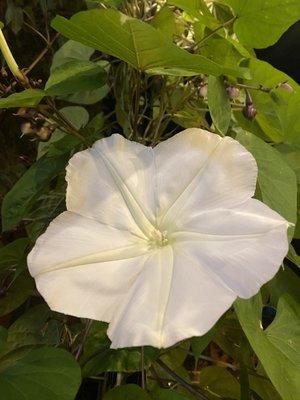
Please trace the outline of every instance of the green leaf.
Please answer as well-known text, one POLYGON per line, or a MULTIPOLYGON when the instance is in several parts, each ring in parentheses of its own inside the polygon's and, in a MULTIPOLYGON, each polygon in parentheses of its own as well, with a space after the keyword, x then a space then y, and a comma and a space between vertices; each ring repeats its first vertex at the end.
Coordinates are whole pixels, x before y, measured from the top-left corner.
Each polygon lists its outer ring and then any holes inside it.
POLYGON ((235 399, 240 400, 240 386, 236 378, 228 371, 224 368, 215 366, 211 366, 204 368, 200 371, 199 382, 200 386, 205 394, 209 395, 210 399, 218 399, 222 398, 235 399))
MULTIPOLYGON (((86 126, 89 120, 89 113, 84 107, 76 106, 63 107, 63 108, 59 110, 62 115, 68 120, 69 120, 76 129, 79 130, 85 126, 86 126)), ((55 150, 55 143, 61 139, 69 136, 58 128, 52 134, 50 139, 46 142, 40 142, 38 146, 38 154, 37 158, 40 158, 50 150, 53 146, 55 150)))
POLYGON ((15 35, 17 35, 21 29, 23 24, 23 19, 24 19, 23 15, 23 11, 22 7, 16 6, 13 1, 14 0, 7 0, 7 7, 5 15, 6 24, 10 26, 15 35))
POLYGON ((196 359, 197 358, 198 358, 211 341, 215 335, 217 330, 216 325, 208 331, 205 335, 198 337, 193 337, 191 340, 191 345, 193 353, 196 359))
POLYGON ((236 139, 252 153, 258 165, 258 182, 262 197, 263 202, 279 213, 288 221, 292 223, 296 223, 297 197, 297 188, 296 177, 294 172, 281 156, 280 153, 262 140, 248 132, 244 131, 237 135, 236 139))
POLYGON ((1 349, 6 342, 7 338, 8 332, 6 328, 2 326, 0 326, 0 352, 1 350, 1 349))
POLYGON ((52 60, 51 71, 52 72, 58 67, 62 65, 76 60, 81 61, 88 61, 94 52, 95 50, 78 42, 71 40, 69 40, 61 46, 55 53, 52 60))
MULTIPOLYGON (((225 66, 233 68, 240 63, 244 56, 237 50, 232 41, 230 41, 226 38, 219 36, 214 36, 205 41, 205 46, 200 48, 201 54, 212 60, 225 66)), ((199 23, 195 23, 194 26, 196 41, 197 42, 201 39, 199 29, 200 28, 199 23)))
POLYGON ((299 292, 299 288, 300 278, 289 268, 282 268, 271 281, 267 284, 270 296, 270 301, 271 305, 275 307, 278 302, 281 295, 285 293, 289 293, 296 301, 300 301, 299 292))
MULTIPOLYGON (((91 328, 85 343, 83 355, 80 360, 83 364, 83 376, 88 376, 100 374, 100 373, 109 371, 114 372, 132 372, 140 370, 141 355, 140 348, 116 349, 109 349, 110 341, 106 334, 107 330, 107 323, 99 322, 94 321, 91 328)), ((148 346, 144 348, 145 362, 145 368, 148 368, 150 364, 156 357, 158 353, 158 350, 148 346)))
MULTIPOLYGON (((88 61, 95 50, 78 42, 72 40, 68 40, 54 55, 52 62, 51 69, 51 74, 56 68, 68 63, 76 61, 88 61)), ((98 81, 94 88, 89 90, 79 91, 73 94, 63 97, 63 100, 73 103, 82 104, 93 104, 101 100, 108 93, 109 89, 108 84, 103 84, 100 88, 98 81)), ((100 61, 96 63, 98 66, 103 68, 103 73, 108 62, 100 61)))
POLYGON ((125 385, 117 387, 107 392, 103 398, 103 400, 151 400, 151 397, 142 389, 138 386, 133 384, 127 384, 129 385, 125 385))
POLYGON ((296 266, 300 268, 300 257, 297 253, 293 246, 290 243, 289 251, 287 257, 290 261, 294 263, 296 266))
POLYGON ((199 55, 194 55, 189 53, 170 42, 157 30, 150 25, 140 20, 125 15, 113 9, 103 9, 101 10, 94 9, 82 12, 76 14, 69 20, 59 16, 52 21, 53 28, 68 37, 72 39, 119 58, 138 69, 158 74, 166 74, 186 76, 196 75, 200 73, 206 73, 217 76, 222 74, 226 74, 236 76, 245 76, 247 70, 240 68, 225 68, 199 55))
POLYGON ((45 89, 48 95, 53 96, 59 96, 69 94, 77 93, 81 91, 91 90, 104 85, 106 81, 106 73, 104 69, 95 63, 88 61, 81 61, 75 60, 62 65, 54 69, 45 85, 45 89))
POLYGON ((7 400, 17 400, 15 399, 30 400, 36 399, 43 400, 74 400, 81 381, 80 374, 80 368, 71 354, 62 349, 46 347, 31 350, 20 358, 12 362, 8 359, 0 359, 0 391, 3 397, 7 400))
MULTIPOLYGON (((79 130, 87 124, 89 120, 89 114, 87 110, 83 107, 77 106, 69 106, 59 109, 60 113, 68 120, 69 120, 76 129, 79 130)), ((38 159, 46 153, 47 153, 49 149, 53 148, 54 143, 58 142, 61 139, 69 135, 58 128, 53 132, 50 138, 47 142, 40 142, 38 146, 38 159)))
POLYGON ((60 331, 59 326, 60 322, 50 318, 53 317, 53 313, 46 304, 40 304, 42 305, 34 306, 18 318, 8 329, 7 342, 0 352, 0 357, 19 348, 44 344, 45 345, 56 345, 60 343, 60 331))
POLYGON ((172 40, 174 34, 176 30, 176 24, 175 17, 173 13, 170 8, 165 6, 159 10, 151 21, 151 25, 164 35, 167 38, 172 40))
POLYGON ((64 177, 60 176, 57 180, 57 184, 54 190, 49 187, 41 195, 34 199, 34 203, 30 209, 29 213, 26 212, 23 218, 27 221, 26 226, 26 231, 31 242, 34 243, 37 239, 46 229, 52 220, 60 214, 65 211, 66 207, 65 203, 66 187, 66 183, 64 177))
POLYGON ((2 205, 2 213, 3 231, 11 229, 22 220, 23 216, 27 212, 36 196, 49 184, 54 177, 64 169, 70 156, 72 150, 74 150, 80 143, 78 139, 70 136, 66 136, 55 143, 51 150, 30 167, 26 172, 6 195, 4 198, 2 205))
POLYGON ((217 332, 214 338, 214 341, 222 350, 225 353, 237 362, 242 366, 251 365, 252 354, 252 350, 246 337, 237 319, 232 318, 230 314, 229 316, 221 321, 220 328, 217 332))
POLYGON ((190 398, 191 397, 187 397, 179 393, 174 390, 158 388, 155 389, 155 390, 150 393, 152 399, 155 400, 189 400, 190 398))
POLYGON ((262 400, 281 400, 281 398, 276 390, 266 375, 265 372, 261 366, 261 364, 258 364, 258 366, 256 370, 257 374, 257 375, 253 374, 249 374, 249 384, 251 389, 259 395, 262 400))
POLYGON ((104 84, 102 87, 94 89, 84 91, 69 95, 62 98, 65 101, 72 103, 84 105, 89 105, 94 104, 100 101, 101 100, 109 93, 110 89, 108 85, 104 84))
POLYGON ((253 48, 264 48, 274 44, 287 29, 300 18, 300 9, 298 0, 253 0, 249 1, 233 0, 220 0, 218 1, 233 8, 234 13, 237 18, 234 24, 234 31, 242 43, 253 48))
POLYGON ((4 247, 0 248, 0 270, 12 269, 16 267, 22 260, 24 256, 25 251, 28 246, 29 242, 28 238, 20 238, 10 243, 4 247))
POLYGON ((34 281, 29 275, 27 271, 22 272, 16 279, 12 281, 5 293, 0 299, 0 316, 5 315, 9 313, 17 308, 24 303, 25 300, 32 294, 34 287, 34 281))
POLYGON ((253 58, 245 62, 245 66, 249 67, 251 78, 249 81, 252 85, 262 85, 270 89, 276 87, 279 83, 287 82, 291 85, 294 90, 300 90, 299 85, 289 76, 283 72, 275 68, 267 62, 253 58))
POLYGON ((228 96, 224 86, 224 82, 222 77, 209 76, 208 83, 208 104, 212 120, 214 124, 218 131, 225 135, 229 127, 231 116, 231 108, 228 96))
POLYGON ((167 3, 174 5, 183 10, 192 17, 209 27, 210 29, 214 29, 220 25, 218 21, 211 13, 204 0, 168 0, 167 3))
POLYGON ((33 107, 39 104, 39 103, 45 95, 45 91, 38 89, 27 89, 21 92, 12 94, 9 96, 5 98, 0 98, 0 108, 26 107, 33 107))
POLYGON ((238 121, 245 129, 258 134, 263 138, 270 139, 275 143, 279 143, 283 142, 300 148, 300 137, 298 133, 300 126, 300 116, 298 111, 300 104, 300 86, 287 75, 265 62, 253 58, 249 61, 241 63, 249 67, 251 76, 250 85, 257 86, 261 85, 272 91, 268 94, 258 90, 250 90, 251 95, 255 106, 258 111, 256 118, 252 121, 245 120, 241 113, 236 113, 238 117, 238 121), (288 92, 279 86, 286 81, 288 83, 292 92, 288 92))
POLYGON ((273 322, 269 325, 267 329, 263 330, 261 321, 263 304, 260 293, 248 300, 238 299, 235 303, 235 309, 240 322, 245 333, 251 345, 276 389, 284 400, 296 400, 300 398, 300 383, 299 379, 300 369, 300 359, 298 350, 300 345, 300 327, 299 323, 300 315, 299 300, 289 293, 283 293, 279 298, 276 316, 273 322))

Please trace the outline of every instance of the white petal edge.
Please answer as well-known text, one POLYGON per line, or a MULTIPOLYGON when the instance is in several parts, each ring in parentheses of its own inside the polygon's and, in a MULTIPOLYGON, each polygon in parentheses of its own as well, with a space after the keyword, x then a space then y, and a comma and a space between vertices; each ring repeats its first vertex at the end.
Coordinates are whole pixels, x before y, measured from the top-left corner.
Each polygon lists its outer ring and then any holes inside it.
POLYGON ((201 264, 211 276, 217 276, 224 285, 232 290, 240 297, 249 298, 256 294, 262 285, 271 279, 277 272, 288 250, 287 230, 289 225, 281 216, 258 200, 251 199, 238 207, 230 209, 219 209, 201 213, 186 221, 177 221, 177 232, 172 233, 172 239, 176 244, 177 240, 193 257, 198 259, 201 264))
POLYGON ((119 230, 71 212, 65 212, 55 219, 49 226, 45 233, 37 240, 36 244, 28 256, 28 263, 29 271, 36 281, 37 288, 52 310, 75 316, 107 321, 111 318, 120 298, 142 268, 145 257, 147 257, 149 250, 147 242, 125 231, 119 230))
POLYGON ((257 164, 251 153, 235 140, 228 137, 222 138, 210 132, 195 128, 185 130, 155 147, 154 151, 158 174, 159 212, 159 219, 161 228, 168 230, 171 223, 182 215, 182 218, 190 214, 191 210, 200 210, 218 208, 222 206, 232 207, 242 203, 254 195, 257 177, 257 164))
POLYGON ((66 179, 68 183, 66 201, 68 210, 97 220, 103 223, 122 229, 127 229, 137 234, 143 235, 147 231, 153 227, 157 210, 157 204, 155 182, 155 166, 153 150, 149 147, 128 140, 117 134, 113 134, 109 137, 95 142, 92 148, 75 154, 68 163, 66 179))

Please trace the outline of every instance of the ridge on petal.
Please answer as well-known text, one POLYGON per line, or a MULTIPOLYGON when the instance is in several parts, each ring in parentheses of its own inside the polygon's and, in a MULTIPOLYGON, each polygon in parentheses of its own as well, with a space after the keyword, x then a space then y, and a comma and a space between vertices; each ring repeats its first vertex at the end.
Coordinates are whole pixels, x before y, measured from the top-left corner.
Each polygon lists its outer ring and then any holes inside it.
POLYGON ((159 208, 159 228, 169 230, 171 225, 179 218, 187 218, 192 213, 223 207, 233 207, 244 202, 254 195, 257 177, 257 164, 252 155, 241 145, 230 137, 221 138, 217 135, 197 128, 186 129, 186 130, 163 142, 154 148, 158 172, 159 208))

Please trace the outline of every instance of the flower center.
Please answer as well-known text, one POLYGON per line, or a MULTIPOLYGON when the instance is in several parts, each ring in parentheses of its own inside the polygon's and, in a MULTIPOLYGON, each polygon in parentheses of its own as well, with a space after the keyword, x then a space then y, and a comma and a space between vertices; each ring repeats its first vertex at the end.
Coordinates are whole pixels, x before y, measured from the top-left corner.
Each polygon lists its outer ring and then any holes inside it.
POLYGON ((150 248, 162 247, 167 245, 168 244, 167 231, 164 231, 162 232, 157 229, 154 229, 150 234, 148 239, 150 248))

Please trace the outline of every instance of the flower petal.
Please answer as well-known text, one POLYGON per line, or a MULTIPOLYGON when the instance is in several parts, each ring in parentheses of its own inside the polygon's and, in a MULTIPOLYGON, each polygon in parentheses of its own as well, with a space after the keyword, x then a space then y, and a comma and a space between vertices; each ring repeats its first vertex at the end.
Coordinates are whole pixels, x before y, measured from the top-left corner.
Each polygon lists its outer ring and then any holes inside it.
POLYGON ((188 252, 198 259, 201 264, 211 275, 218 276, 225 286, 231 289, 239 296, 243 298, 248 298, 254 295, 262 285, 271 279, 277 272, 288 250, 287 228, 289 224, 282 217, 258 200, 251 199, 238 207, 231 209, 220 209, 203 212, 185 221, 177 221, 176 226, 177 231, 171 235, 171 240, 185 245, 188 252))
POLYGON ((219 318, 230 306, 236 297, 234 293, 208 274, 195 259, 187 256, 181 248, 178 252, 176 245, 174 252, 171 246, 166 246, 151 255, 145 263, 142 272, 123 301, 122 307, 116 311, 115 315, 109 326, 108 335, 112 341, 111 348, 118 348, 134 346, 151 345, 158 348, 171 346, 177 342, 186 338, 206 333, 219 318))
POLYGON ((164 325, 163 347, 168 347, 179 341, 190 337, 203 335, 210 330, 218 320, 228 309, 232 304, 236 298, 236 294, 221 283, 218 278, 209 274, 198 259, 189 254, 184 244, 173 245, 174 257, 174 262, 173 281, 170 292, 168 305, 166 311, 164 325))
POLYGON ((169 298, 169 295, 172 283, 173 265, 173 252, 171 246, 166 246, 153 252, 144 263, 143 269, 124 298, 119 308, 115 313, 108 330, 108 335, 112 342, 111 347, 116 348, 149 345, 156 347, 163 347, 163 330, 165 313, 169 298))
POLYGON ((78 153, 73 156, 68 165, 66 178, 68 183, 67 196, 67 209, 82 215, 94 218, 103 223, 122 229, 127 229, 140 234, 152 229, 156 214, 155 171, 153 149, 125 139, 120 135, 115 134, 107 138, 97 141, 92 148, 78 153))
POLYGON ((28 264, 31 275, 35 278, 38 290, 52 309, 63 313, 82 317, 108 321, 112 318, 115 308, 143 267, 144 260, 149 252, 147 243, 126 231, 121 231, 102 224, 94 220, 89 219, 70 212, 65 212, 55 219, 44 234, 40 237, 28 257, 28 264))
POLYGON ((194 209, 213 209, 221 206, 230 207, 241 203, 253 196, 255 191, 257 175, 257 165, 251 154, 236 141, 229 137, 221 138, 217 135, 203 130, 194 128, 188 129, 161 143, 154 148, 158 173, 158 184, 160 225, 168 229, 168 225, 182 214, 183 210, 187 210, 188 215, 194 209))

